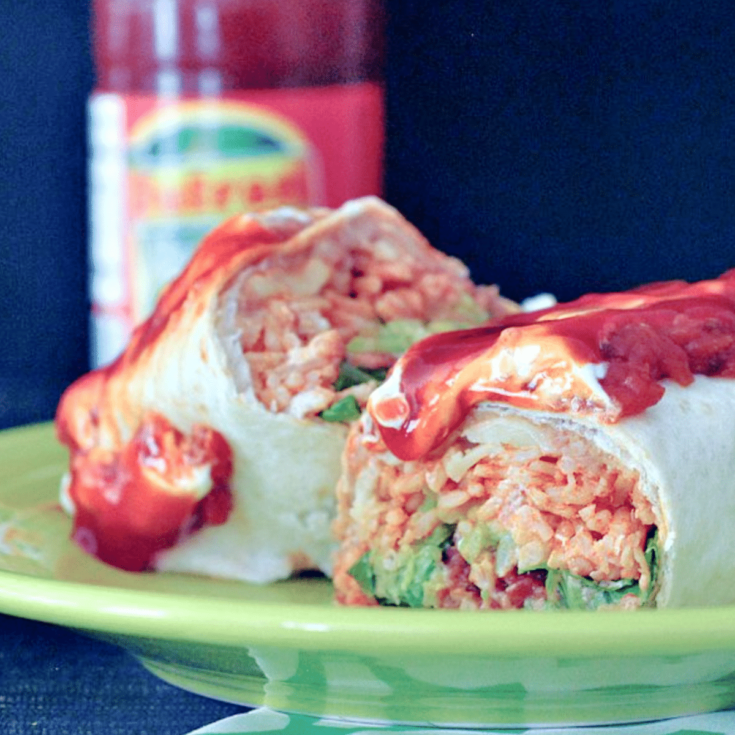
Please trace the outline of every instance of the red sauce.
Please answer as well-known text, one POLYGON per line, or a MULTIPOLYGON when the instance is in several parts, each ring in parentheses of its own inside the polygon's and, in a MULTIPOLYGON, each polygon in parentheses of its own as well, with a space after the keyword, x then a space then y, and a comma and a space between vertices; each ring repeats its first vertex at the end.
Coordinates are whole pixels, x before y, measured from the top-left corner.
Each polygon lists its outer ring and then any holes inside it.
POLYGON ((459 608, 463 600, 468 599, 479 607, 481 603, 481 596, 480 589, 469 579, 471 568, 469 564, 454 546, 450 546, 444 552, 444 562, 447 579, 447 586, 437 591, 437 608, 459 608))
POLYGON ((198 93, 202 72, 216 73, 224 91, 353 83, 366 79, 380 79, 382 64, 382 5, 371 0, 262 0, 246 2, 227 0, 178 0, 171 4, 171 18, 166 3, 94 0, 92 4, 94 54, 98 87, 101 91, 134 94, 155 93, 157 82, 164 72, 177 74, 185 93, 198 93))
MULTIPOLYGON (((489 609, 522 609, 528 599, 542 601, 546 599, 545 581, 546 571, 537 570, 521 574, 515 569, 496 579, 494 589, 489 600, 489 609)), ((471 566, 452 545, 444 553, 444 560, 448 581, 447 586, 437 592, 437 608, 459 608, 464 600, 470 600, 478 607, 482 607, 482 594, 480 588, 470 581, 471 566)))
POLYGON ((219 525, 226 521, 232 506, 230 487, 232 460, 230 447, 222 436, 208 427, 196 426, 185 436, 160 415, 151 414, 146 417, 133 437, 119 452, 96 448, 88 452, 77 449, 72 452, 70 496, 76 508, 72 538, 79 545, 105 562, 128 571, 140 571, 150 568, 156 553, 172 546, 182 537, 204 526, 219 525), (196 495, 196 475, 208 477, 211 487, 201 500, 196 495))
POLYGON ((393 370, 400 376, 400 390, 378 390, 368 406, 386 444, 395 455, 406 460, 422 457, 440 444, 459 425, 472 407, 487 400, 520 407, 579 415, 596 414, 600 420, 611 423, 645 410, 660 401, 665 389, 661 382, 668 379, 686 387, 698 375, 735 378, 735 269, 716 279, 692 284, 676 281, 653 284, 622 293, 594 294, 538 312, 510 316, 482 328, 436 335, 411 347, 393 370), (601 371, 597 388, 590 380, 589 366, 598 366, 601 371))
POLYGON ((540 602, 546 600, 545 578, 546 571, 537 570, 521 574, 516 571, 512 571, 503 577, 496 580, 495 590, 496 596, 504 598, 508 606, 515 609, 523 609, 527 601, 535 600, 540 602))

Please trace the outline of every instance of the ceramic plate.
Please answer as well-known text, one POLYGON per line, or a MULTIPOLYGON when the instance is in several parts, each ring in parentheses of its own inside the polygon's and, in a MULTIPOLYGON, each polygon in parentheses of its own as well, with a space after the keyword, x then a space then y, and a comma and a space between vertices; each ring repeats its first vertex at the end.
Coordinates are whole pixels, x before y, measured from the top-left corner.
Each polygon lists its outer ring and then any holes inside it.
POLYGON ((99 563, 68 542, 70 524, 54 500, 67 457, 47 424, 0 432, 0 612, 68 626, 124 647, 162 679, 205 696, 302 715, 424 725, 495 727, 622 723, 713 711, 735 705, 735 608, 641 611, 633 613, 527 612, 482 613, 401 609, 344 609, 332 605, 330 584, 324 579, 308 578, 260 587, 178 575, 125 573, 99 563))

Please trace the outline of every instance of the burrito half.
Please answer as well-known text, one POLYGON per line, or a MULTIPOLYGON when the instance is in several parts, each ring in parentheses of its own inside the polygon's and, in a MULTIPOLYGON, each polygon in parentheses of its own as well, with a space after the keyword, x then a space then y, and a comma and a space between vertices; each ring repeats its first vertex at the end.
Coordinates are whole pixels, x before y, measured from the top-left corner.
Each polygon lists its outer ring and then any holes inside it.
POLYGON ((329 529, 335 513, 334 489, 348 424, 359 415, 370 391, 409 343, 430 333, 484 320, 517 309, 493 287, 475 287, 462 263, 437 251, 393 209, 374 197, 349 202, 338 210, 289 208, 235 217, 206 237, 182 275, 163 292, 153 315, 137 329, 124 353, 112 364, 84 376, 66 391, 57 410, 58 437, 70 450, 70 467, 62 488, 62 502, 74 518, 74 540, 104 561, 127 570, 153 569, 191 572, 258 582, 278 580, 301 570, 330 571, 333 545, 329 529))
POLYGON ((482 609, 625 608, 735 604, 735 380, 735 271, 701 283, 665 282, 622 293, 593 295, 529 315, 510 316, 491 326, 429 337, 410 348, 370 398, 367 410, 350 431, 338 490, 339 513, 335 528, 340 544, 333 575, 337 599, 343 604, 482 609))

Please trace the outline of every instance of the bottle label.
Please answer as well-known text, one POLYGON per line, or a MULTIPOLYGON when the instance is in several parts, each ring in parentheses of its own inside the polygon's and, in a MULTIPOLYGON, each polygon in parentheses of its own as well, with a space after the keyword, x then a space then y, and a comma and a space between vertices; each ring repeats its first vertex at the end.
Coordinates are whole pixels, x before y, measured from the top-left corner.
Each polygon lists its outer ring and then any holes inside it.
POLYGON ((167 100, 156 97, 94 93, 90 99, 90 292, 92 304, 92 365, 96 366, 111 361, 124 347, 134 326, 150 314, 163 287, 182 270, 203 236, 225 218, 247 211, 258 211, 282 205, 335 207, 356 196, 381 193, 383 140, 383 91, 379 84, 365 83, 318 88, 262 90, 232 93, 215 98, 179 98, 167 100))

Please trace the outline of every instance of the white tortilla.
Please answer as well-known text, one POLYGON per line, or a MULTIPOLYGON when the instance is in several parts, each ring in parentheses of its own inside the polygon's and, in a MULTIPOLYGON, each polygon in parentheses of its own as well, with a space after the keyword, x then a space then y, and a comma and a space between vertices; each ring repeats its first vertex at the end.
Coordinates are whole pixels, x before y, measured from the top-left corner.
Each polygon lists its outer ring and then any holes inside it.
POLYGON ((346 425, 272 412, 255 398, 248 365, 242 354, 232 316, 238 279, 247 277, 252 263, 310 248, 314 243, 328 238, 346 249, 358 242, 395 252, 396 258, 420 259, 423 265, 471 285, 465 265, 433 249, 421 235, 392 208, 374 197, 352 201, 335 211, 320 209, 304 211, 285 208, 261 215, 242 215, 213 233, 224 243, 254 219, 285 234, 283 243, 257 260, 251 251, 228 252, 224 261, 199 259, 202 275, 187 282, 180 302, 164 294, 175 306, 164 311, 163 329, 156 333, 156 313, 142 332, 154 332, 154 339, 139 339, 111 369, 90 374, 71 387, 62 400, 58 414, 74 444, 85 451, 97 446, 118 451, 135 433, 143 417, 149 410, 162 415, 181 432, 188 433, 196 423, 208 426, 224 436, 234 454, 231 484, 235 505, 225 525, 205 527, 158 555, 154 565, 159 570, 199 573, 260 583, 282 579, 303 568, 331 572, 334 543, 330 528, 335 512, 334 487, 340 472, 340 457, 347 431, 346 425))
MULTIPOLYGON (((346 431, 345 425, 296 418, 283 413, 272 413, 255 398, 248 382, 247 364, 228 355, 227 343, 220 339, 217 328, 220 315, 218 298, 241 267, 237 260, 225 268, 215 270, 198 289, 191 291, 182 307, 177 310, 164 329, 130 367, 113 372, 94 402, 100 409, 100 430, 87 441, 116 450, 133 436, 144 413, 154 410, 185 434, 196 424, 205 424, 223 435, 233 452, 233 474, 230 485, 236 502, 226 524, 206 527, 158 555, 154 566, 160 570, 197 573, 261 583, 285 578, 302 566, 329 571, 331 563, 330 523, 333 513, 333 486, 339 471, 339 458, 346 431)), ((302 231, 315 223, 315 218, 286 208, 275 215, 302 231)), ((87 422, 82 400, 71 395, 65 399, 71 410, 80 410, 78 421, 87 422)), ((326 222, 327 227, 344 226, 344 222, 326 222)), ((81 425, 76 435, 87 433, 81 425)))
MULTIPOLYGON (((504 461, 504 445, 546 453, 550 435, 559 434, 551 452, 565 445, 564 437, 583 438, 593 467, 601 451, 638 475, 638 488, 650 503, 658 533, 657 575, 652 594, 645 603, 663 607, 735 604, 735 533, 735 380, 731 377, 695 374, 702 359, 669 324, 686 324, 691 334, 728 333, 732 313, 734 274, 729 272, 718 279, 697 283, 663 282, 627 292, 591 295, 522 320, 510 318, 493 328, 415 344, 396 364, 385 382, 369 398, 368 417, 360 423, 367 458, 354 461, 342 482, 341 505, 353 513, 337 523, 348 538, 342 545, 335 575, 341 580, 344 562, 355 562, 350 554, 372 539, 363 539, 358 521, 356 479, 364 463, 386 461, 373 437, 383 431, 389 457, 392 446, 405 458, 408 473, 415 471, 410 462, 433 464, 437 457, 460 458, 448 474, 455 481, 481 458, 492 456, 497 467, 514 461, 512 451, 504 461), (613 355, 621 387, 642 390, 635 380, 656 375, 655 355, 667 354, 668 364, 659 371, 672 377, 661 381, 663 392, 642 411, 633 403, 630 411, 600 383, 611 368, 604 351, 613 355), (635 354, 654 361, 647 376, 644 369, 636 373, 635 354), (396 445, 390 442, 391 432, 398 432, 396 445), (649 355, 645 349, 648 339, 654 341, 649 355), (474 406, 465 414, 461 406, 474 406)), ((728 364, 713 346, 712 366, 728 364)), ((353 597, 354 581, 346 571, 347 599, 353 597)), ((650 528, 650 515, 641 507, 640 521, 650 528)), ((583 462, 584 453, 573 445, 574 462, 583 462)), ((518 491, 522 496, 525 480, 518 480, 518 491)))

